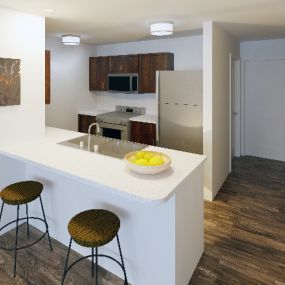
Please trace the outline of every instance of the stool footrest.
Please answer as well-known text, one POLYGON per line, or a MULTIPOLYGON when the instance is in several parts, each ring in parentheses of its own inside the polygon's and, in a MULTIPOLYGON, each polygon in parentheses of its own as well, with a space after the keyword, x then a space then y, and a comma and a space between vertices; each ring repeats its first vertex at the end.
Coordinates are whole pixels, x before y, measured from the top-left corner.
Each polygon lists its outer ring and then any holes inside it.
MULTIPOLYGON (((66 271, 64 272, 62 284, 63 284, 66 276, 69 270, 76 264, 83 260, 88 258, 92 258, 92 255, 88 255, 83 257, 82 257, 77 260, 67 267, 66 271)), ((124 273, 124 268, 122 264, 119 261, 112 257, 107 255, 101 254, 94 254, 94 257, 103 257, 108 258, 112 260, 118 264, 121 268, 123 271, 124 273)))
MULTIPOLYGON (((44 238, 44 237, 48 232, 48 228, 46 223, 45 220, 38 217, 29 217, 29 219, 38 220, 42 221, 45 225, 46 226, 46 230, 40 238, 33 242, 27 245, 21 247, 13 248, 8 248, 2 247, 0 244, 0 249, 3 250, 11 251, 24 249, 32 246, 44 238)), ((2 227, 0 228, 0 232, 5 228, 10 225, 17 222, 17 220, 13 220, 2 227)), ((25 217, 23 218, 18 219, 18 221, 24 220, 28 219, 25 217)))

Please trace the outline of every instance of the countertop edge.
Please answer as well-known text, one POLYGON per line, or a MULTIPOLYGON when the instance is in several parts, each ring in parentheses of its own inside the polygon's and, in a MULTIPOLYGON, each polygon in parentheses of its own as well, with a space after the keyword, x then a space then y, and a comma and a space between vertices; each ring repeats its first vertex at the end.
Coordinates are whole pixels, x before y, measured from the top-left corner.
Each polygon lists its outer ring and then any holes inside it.
POLYGON ((158 204, 162 204, 168 201, 175 193, 175 191, 174 191, 167 196, 161 199, 154 199, 156 200, 140 197, 136 196, 138 195, 133 195, 116 188, 113 188, 88 179, 80 176, 74 175, 68 172, 63 171, 63 170, 52 167, 36 162, 23 158, 17 156, 7 152, 0 150, 0 155, 2 155, 13 159, 17 159, 19 161, 35 166, 39 166, 50 171, 58 173, 66 177, 71 178, 76 178, 77 180, 90 185, 99 185, 105 189, 107 191, 113 194, 121 196, 121 197, 130 199, 143 203, 148 203, 153 205, 158 204))
POLYGON ((155 115, 145 115, 147 114, 144 115, 136 116, 129 119, 131 121, 144 123, 148 123, 157 125, 158 119, 155 115))
MULTIPOLYGON (((19 154, 14 154, 13 150, 5 149, 0 149, 0 155, 2 155, 32 165, 36 165, 54 172, 59 173, 67 177, 71 177, 88 184, 96 185, 100 185, 103 189, 111 193, 119 196, 137 201, 154 205, 157 204, 161 204, 166 202, 178 192, 177 188, 180 183, 190 175, 199 167, 206 161, 206 156, 200 155, 196 162, 197 165, 192 168, 179 182, 174 185, 173 190, 163 195, 155 195, 158 197, 144 197, 144 195, 140 195, 134 194, 130 192, 126 192, 119 186, 110 185, 90 179, 90 177, 78 175, 67 170, 66 171, 59 166, 46 164, 42 161, 39 161, 31 159, 27 156, 22 156, 19 154)), ((67 131, 74 137, 79 137, 83 134, 77 132, 71 131, 67 131)), ((57 144, 57 141, 52 140, 48 143, 52 144, 57 144)), ((151 146, 146 149, 153 149, 151 146)), ((45 128, 48 132, 49 128, 45 128)), ((50 128, 52 130, 57 128, 50 128)), ((62 131, 59 128, 58 131, 62 131)))

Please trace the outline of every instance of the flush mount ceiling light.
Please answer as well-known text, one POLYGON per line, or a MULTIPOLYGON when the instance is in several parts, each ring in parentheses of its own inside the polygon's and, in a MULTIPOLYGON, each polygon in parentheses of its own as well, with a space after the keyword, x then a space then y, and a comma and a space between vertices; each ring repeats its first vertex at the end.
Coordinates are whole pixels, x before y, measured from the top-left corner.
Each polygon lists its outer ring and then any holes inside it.
POLYGON ((79 45, 80 43, 80 36, 69 34, 67 34, 62 36, 62 44, 67 45, 79 45))
POLYGON ((170 35, 173 34, 173 24, 168 22, 164 22, 166 23, 155 23, 150 25, 150 31, 151 35, 160 36, 170 35))

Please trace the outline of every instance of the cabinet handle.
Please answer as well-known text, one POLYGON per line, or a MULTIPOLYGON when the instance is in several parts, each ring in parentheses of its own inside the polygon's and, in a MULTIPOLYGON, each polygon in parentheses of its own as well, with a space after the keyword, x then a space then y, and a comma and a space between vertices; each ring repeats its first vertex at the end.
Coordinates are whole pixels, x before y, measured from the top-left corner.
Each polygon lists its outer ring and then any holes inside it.
POLYGON ((120 67, 121 72, 123 68, 121 64, 120 67))

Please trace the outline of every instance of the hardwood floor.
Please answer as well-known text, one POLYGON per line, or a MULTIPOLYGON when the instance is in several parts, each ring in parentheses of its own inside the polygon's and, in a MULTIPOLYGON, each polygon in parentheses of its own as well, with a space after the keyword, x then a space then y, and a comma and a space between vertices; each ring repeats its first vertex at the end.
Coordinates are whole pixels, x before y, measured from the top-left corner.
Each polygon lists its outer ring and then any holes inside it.
MULTIPOLYGON (((214 202, 205 202, 205 252, 191 280, 189 285, 210 285, 214 284, 229 285, 285 285, 285 163, 257 158, 248 157, 240 159, 235 159, 233 166, 233 172, 228 178, 214 202)), ((48 241, 44 239, 33 247, 19 252, 18 257, 18 271, 16 279, 12 278, 13 258, 13 252, 0 251, 0 285, 53 285, 60 284, 67 250, 65 246, 53 240, 54 252, 49 252, 48 241)), ((84 285, 95 284, 95 279, 91 279, 90 262, 86 260, 78 264, 70 271, 65 284, 70 285, 84 285)), ((118 278, 102 269, 100 273, 100 285, 120 285, 124 283, 118 278)), ((14 243, 14 232, 12 231, 0 237, 0 243, 10 244, 14 243)), ((20 237, 22 242, 26 239, 26 227, 22 224, 20 237)), ((40 233, 33 227, 31 238, 36 238, 40 233)), ((72 251, 71 261, 79 257, 76 253, 72 251)))
MULTIPOLYGON (((30 248, 18 251, 17 266, 17 274, 16 278, 13 278, 13 252, 0 250, 0 285, 57 285, 61 284, 61 280, 64 268, 67 251, 67 247, 52 239, 53 250, 51 253, 46 236, 44 239, 30 248)), ((96 285, 95 278, 91 278, 91 263, 89 260, 85 260, 75 265, 69 272, 65 280, 65 285, 96 285)), ((123 281, 114 275, 100 268, 99 273, 99 283, 103 285, 123 285, 123 281)), ((31 230, 30 238, 27 238, 26 224, 22 224, 19 229, 19 243, 24 244, 32 240, 35 240, 41 236, 41 232, 30 226, 31 230)), ((6 247, 14 247, 15 231, 13 230, 0 237, 1 244, 5 244, 6 247)), ((69 263, 73 262, 81 256, 73 251, 71 251, 69 263)))
POLYGON ((232 173, 228 178, 214 202, 205 202, 205 252, 189 284, 193 285, 230 284, 260 285, 264 284, 285 285, 285 163, 281 162, 249 157, 234 160, 232 173))

